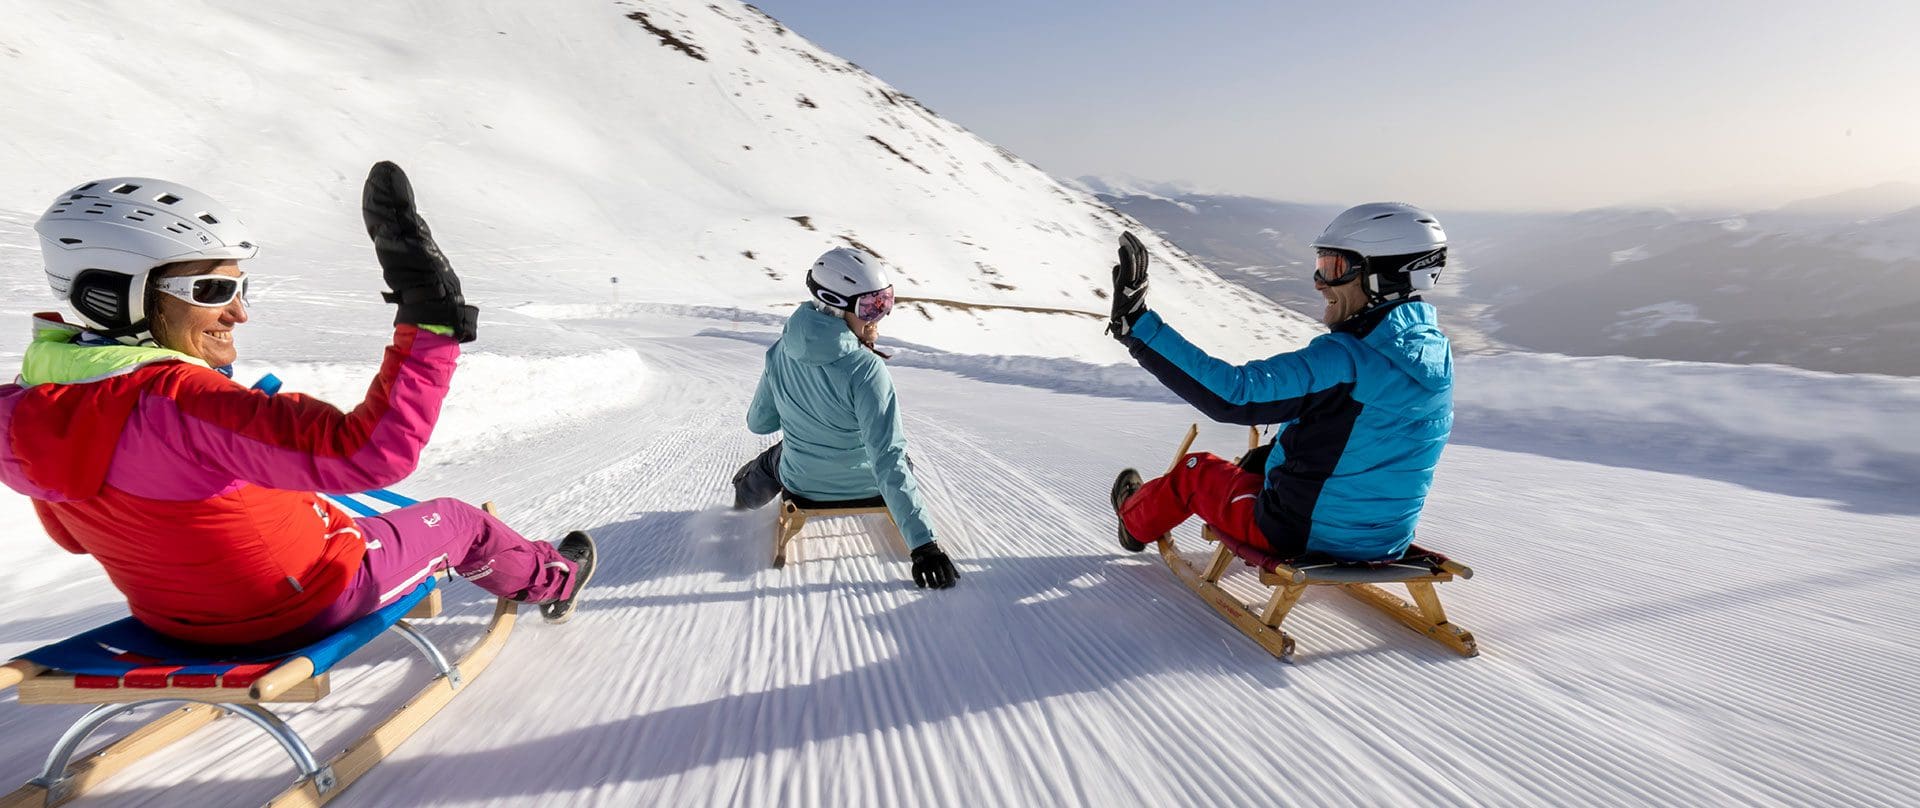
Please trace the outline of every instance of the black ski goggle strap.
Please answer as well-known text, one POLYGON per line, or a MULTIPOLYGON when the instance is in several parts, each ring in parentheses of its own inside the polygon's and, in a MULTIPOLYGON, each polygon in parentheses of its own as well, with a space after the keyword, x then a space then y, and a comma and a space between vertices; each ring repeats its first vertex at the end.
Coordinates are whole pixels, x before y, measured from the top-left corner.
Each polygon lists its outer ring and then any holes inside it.
POLYGON ((807 278, 807 286, 812 297, 821 303, 842 311, 851 311, 860 297, 881 290, 870 290, 849 297, 827 288, 820 284, 810 274, 807 278))
POLYGON ((812 297, 820 302, 837 309, 845 310, 851 306, 851 301, 838 293, 821 285, 810 274, 807 278, 807 286, 812 297))

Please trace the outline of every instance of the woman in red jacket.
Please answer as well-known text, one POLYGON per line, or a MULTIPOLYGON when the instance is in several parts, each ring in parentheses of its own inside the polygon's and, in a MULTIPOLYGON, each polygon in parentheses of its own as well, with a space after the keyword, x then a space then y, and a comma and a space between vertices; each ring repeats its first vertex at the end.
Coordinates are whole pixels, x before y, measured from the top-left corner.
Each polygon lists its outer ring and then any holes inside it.
POLYGON ((144 625, 181 640, 218 645, 296 646, 324 636, 404 594, 433 572, 447 567, 498 596, 536 603, 553 623, 569 618, 596 561, 588 535, 572 532, 558 547, 525 539, 481 509, 449 498, 354 520, 314 491, 344 493, 394 484, 412 472, 433 428, 462 344, 475 338, 478 315, 415 209, 410 183, 397 165, 375 165, 366 182, 362 211, 397 312, 394 339, 364 400, 349 413, 299 393, 272 395, 233 382, 234 328, 248 319, 242 261, 258 252, 241 223, 214 200, 181 185, 139 177, 85 183, 63 194, 37 223, 52 288, 76 309, 83 324, 67 324, 56 314, 36 315, 34 340, 25 354, 19 383, 0 387, 0 481, 31 498, 47 532, 66 550, 95 555, 144 625))

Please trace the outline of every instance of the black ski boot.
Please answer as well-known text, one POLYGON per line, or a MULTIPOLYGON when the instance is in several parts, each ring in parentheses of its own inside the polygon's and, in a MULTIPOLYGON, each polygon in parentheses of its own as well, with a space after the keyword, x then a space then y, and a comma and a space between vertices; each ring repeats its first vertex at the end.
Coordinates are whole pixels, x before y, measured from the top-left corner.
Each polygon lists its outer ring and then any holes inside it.
POLYGON ((565 598, 540 604, 539 608, 543 617, 547 622, 555 624, 564 623, 572 617, 582 593, 592 577, 597 562, 597 553, 594 541, 586 532, 572 531, 557 546, 558 554, 575 564, 574 575, 576 579, 569 595, 565 598))
MULTIPOLYGON (((1136 470, 1129 468, 1121 471, 1113 485, 1111 496, 1111 502, 1117 518, 1123 503, 1143 486, 1142 478, 1136 470)), ((1118 529, 1119 544, 1127 551, 1137 553, 1146 549, 1146 544, 1135 539, 1127 530, 1122 520, 1118 529)))

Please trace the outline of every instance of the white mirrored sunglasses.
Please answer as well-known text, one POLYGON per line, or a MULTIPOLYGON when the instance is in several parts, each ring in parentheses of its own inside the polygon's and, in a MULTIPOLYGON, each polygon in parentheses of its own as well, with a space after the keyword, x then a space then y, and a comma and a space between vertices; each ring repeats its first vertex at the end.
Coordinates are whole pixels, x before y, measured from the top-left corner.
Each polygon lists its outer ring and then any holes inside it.
POLYGON ((209 307, 222 307, 228 305, 236 298, 245 301, 248 284, 246 273, 236 276, 212 274, 165 277, 157 280, 154 285, 157 290, 198 306, 209 307))

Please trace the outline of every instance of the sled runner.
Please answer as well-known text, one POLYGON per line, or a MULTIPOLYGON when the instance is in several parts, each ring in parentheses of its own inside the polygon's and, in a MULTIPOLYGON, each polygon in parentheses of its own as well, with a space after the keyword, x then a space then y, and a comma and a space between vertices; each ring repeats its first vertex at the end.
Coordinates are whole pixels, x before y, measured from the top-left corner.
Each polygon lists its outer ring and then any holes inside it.
MULTIPOLYGON (((1376 562, 1351 562, 1311 553, 1287 560, 1219 535, 1209 526, 1202 529, 1203 538, 1218 544, 1204 570, 1197 569, 1180 555, 1171 532, 1157 541, 1161 557, 1177 577, 1233 625, 1283 661, 1292 662, 1295 640, 1280 625, 1308 587, 1333 586, 1469 658, 1480 653, 1473 634, 1448 621, 1433 584, 1473 576, 1471 568, 1415 544, 1397 560, 1376 562), (1260 583, 1273 589, 1269 598, 1257 611, 1220 587, 1218 582, 1236 558, 1257 569, 1260 583), (1407 586, 1413 604, 1392 594, 1378 585, 1397 582, 1407 586)), ((1199 431, 1196 424, 1189 429, 1175 456, 1176 465, 1188 452, 1199 431)), ((1252 429, 1249 448, 1258 448, 1258 429, 1252 429)))
MULTIPOLYGON (((783 490, 781 494, 781 503, 776 522, 773 564, 774 568, 783 568, 786 563, 789 544, 801 531, 809 519, 877 514, 886 516, 895 536, 900 532, 881 496, 859 500, 839 501, 819 501, 811 500, 783 490)), ((903 553, 905 540, 900 538, 903 553)))
MULTIPOLYGON (((182 644, 158 634, 129 617, 31 652, 0 668, 0 688, 17 686, 20 704, 97 704, 72 725, 56 744, 39 776, 0 800, 0 808, 58 805, 78 796, 117 771, 181 739, 214 719, 231 714, 259 727, 292 758, 300 778, 267 804, 279 808, 322 805, 357 780, 443 708, 463 685, 484 670, 501 649, 514 624, 518 603, 499 599, 483 638, 455 663, 406 621, 437 616, 442 605, 437 576, 430 576, 408 594, 329 637, 290 653, 261 657, 217 658, 219 650, 182 644), (323 762, 300 736, 264 704, 319 701, 330 693, 329 669, 388 630, 397 633, 421 653, 437 672, 434 679, 404 705, 341 752, 323 762), (137 709, 160 704, 178 707, 118 740, 74 762, 73 757, 88 736, 111 719, 137 709)), ((395 505, 414 504, 406 498, 380 490, 365 495, 395 505)), ((370 506, 347 497, 330 497, 355 511, 372 512, 370 506)))

